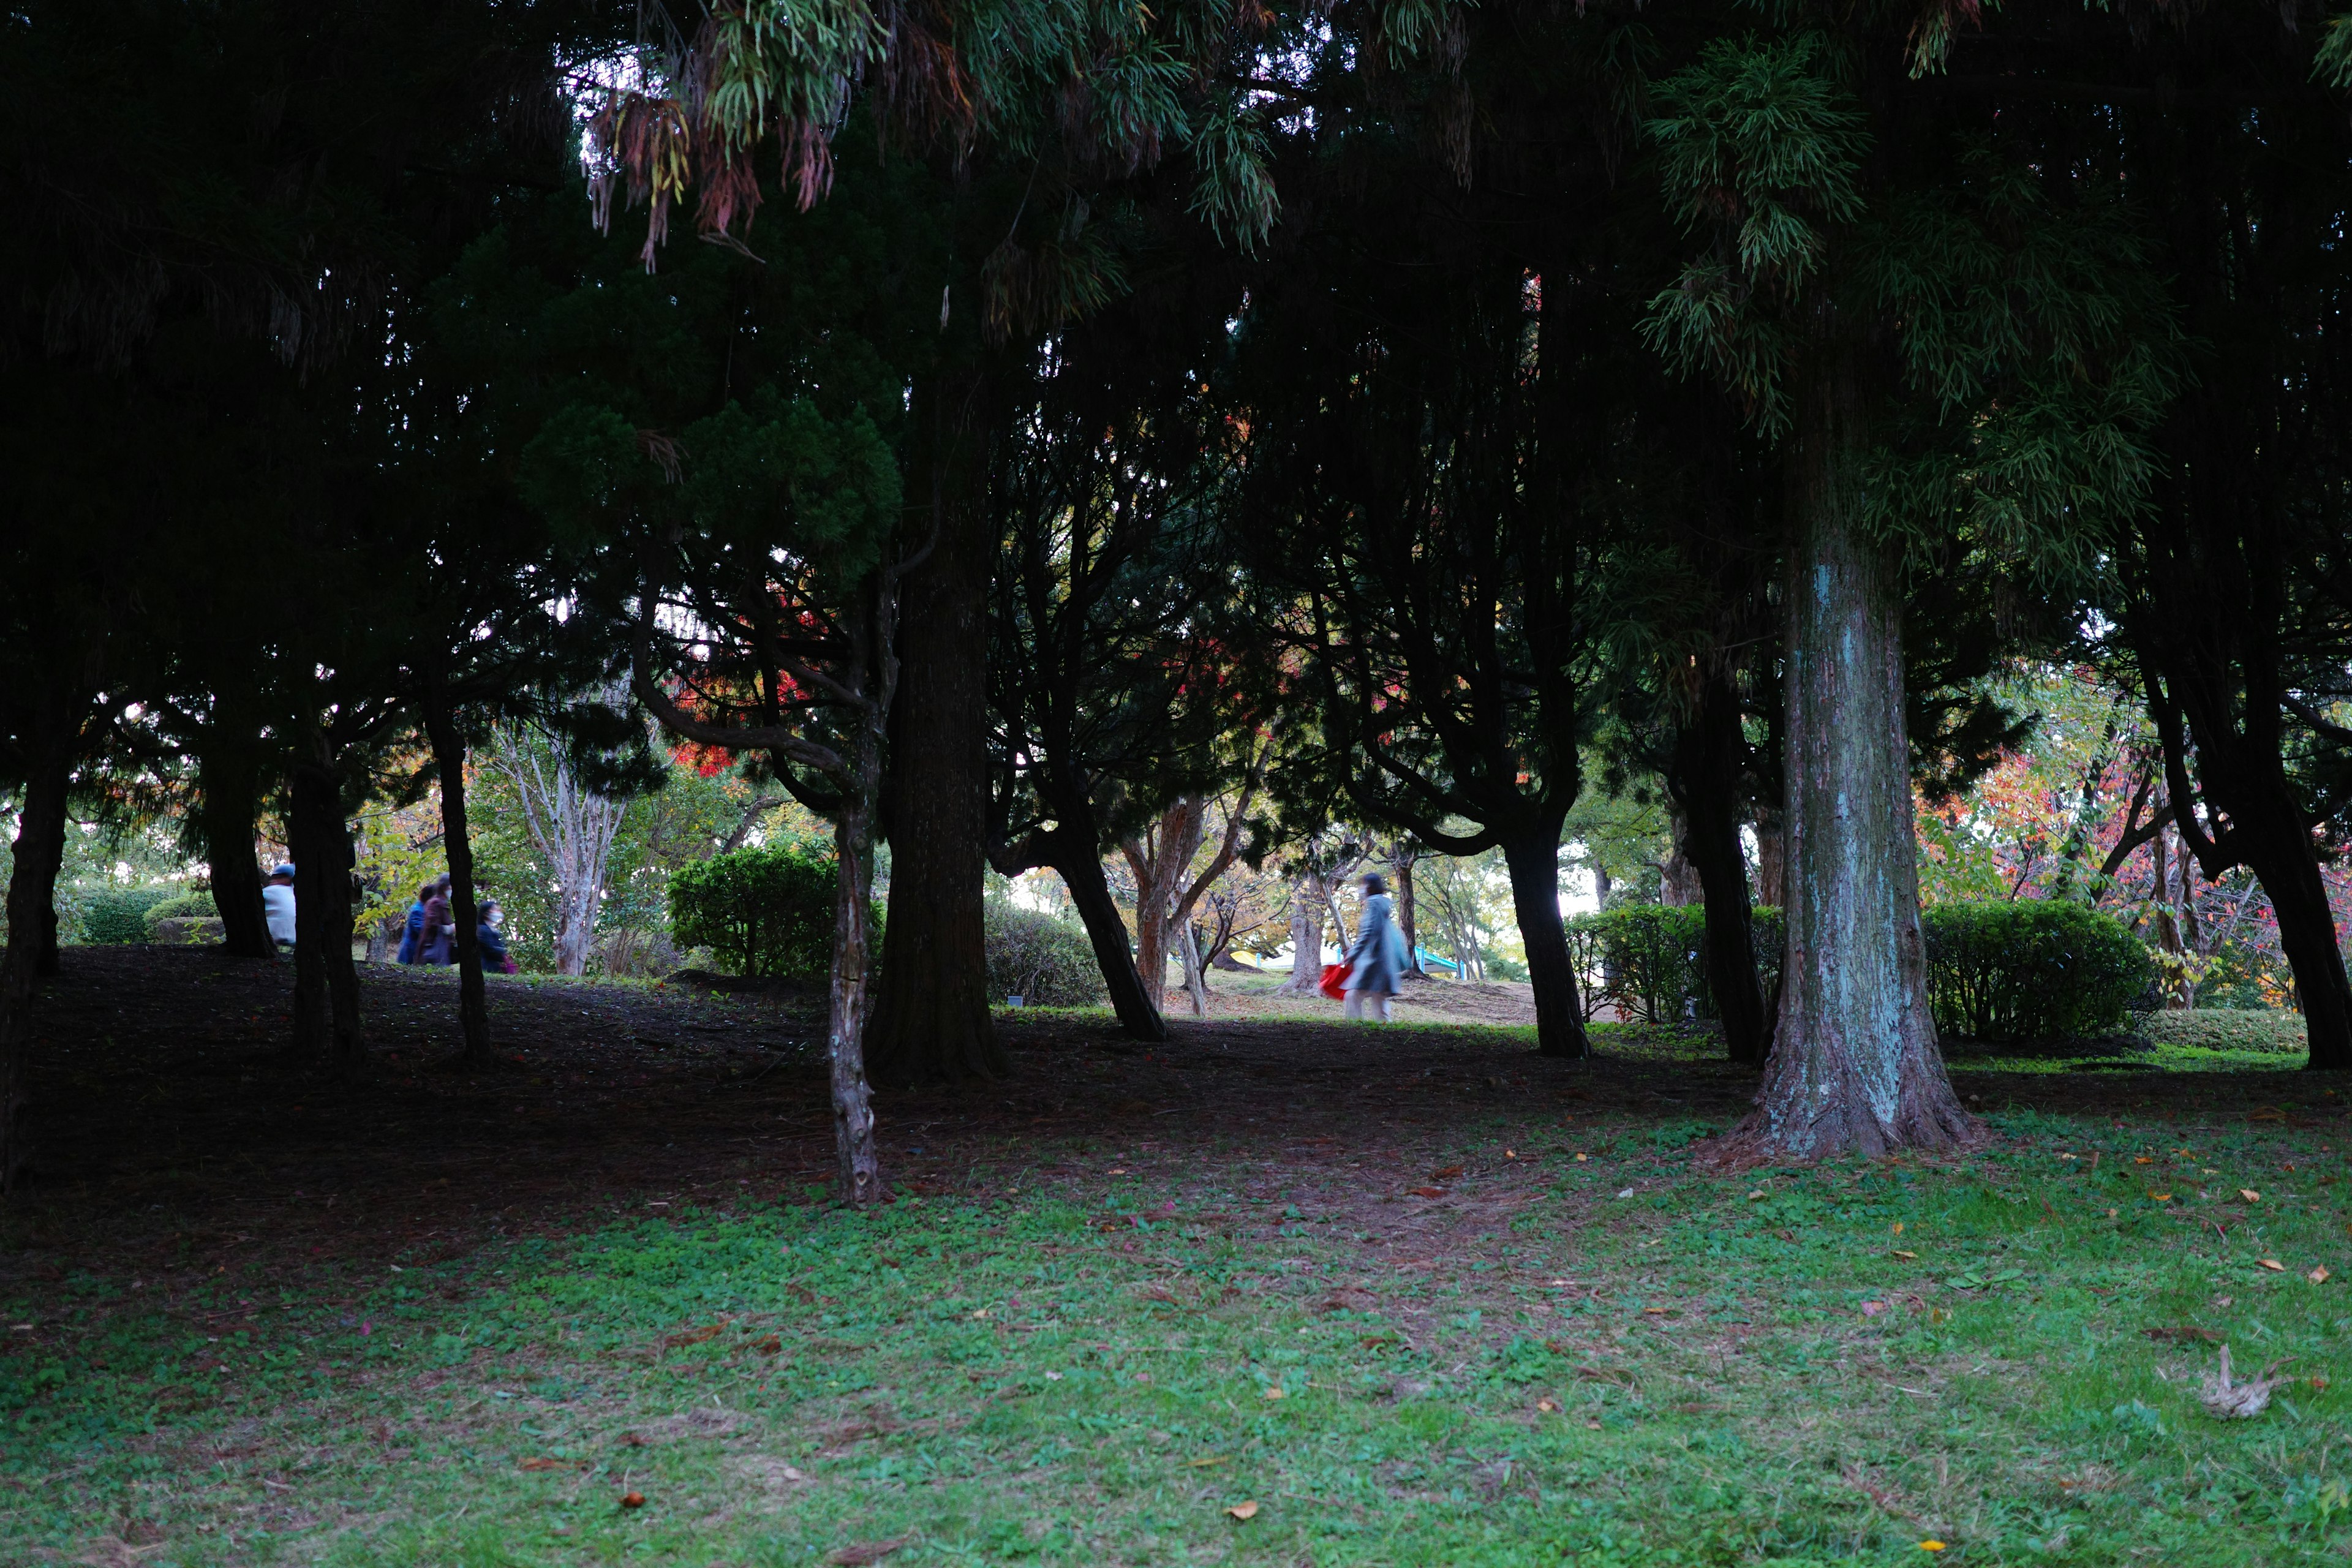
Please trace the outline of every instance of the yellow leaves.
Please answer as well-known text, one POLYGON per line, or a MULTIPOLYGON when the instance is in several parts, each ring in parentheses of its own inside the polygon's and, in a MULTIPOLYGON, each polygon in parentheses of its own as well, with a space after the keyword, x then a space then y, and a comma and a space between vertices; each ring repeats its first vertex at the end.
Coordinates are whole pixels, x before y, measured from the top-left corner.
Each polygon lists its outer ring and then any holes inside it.
POLYGON ((1897 1235, 1903 1234, 1906 1228, 1905 1222, 1897 1221, 1891 1226, 1891 1234, 1897 1235))
POLYGON ((1916 1251, 1897 1248, 1891 1250, 1890 1256, 1906 1260, 1916 1260, 1918 1255, 1916 1251))
POLYGON ((2284 1264, 2273 1258, 2262 1258, 2256 1260, 2258 1267, 2275 1272, 2285 1272, 2284 1264))
POLYGON ((1947 1544, 1939 1540, 1929 1539, 1921 1541, 1918 1544, 1921 1550, 1931 1552, 1940 1552, 1947 1550, 1947 1544))
POLYGON ((1186 1461, 1189 1468, 1204 1468, 1221 1465, 1230 1462, 1228 1457, 1221 1456, 1210 1456, 1186 1461))
POLYGON ((2144 1165, 2154 1163, 2153 1157, 2147 1156, 2134 1156, 2134 1164, 2144 1165))
POLYGON ((2169 1192, 2158 1193, 2151 1190, 2147 1195, 2154 1202, 2164 1203, 2171 1201, 2172 1195, 2169 1192))
POLYGON ((2262 1197, 2259 1191, 2252 1189, 2242 1188, 2238 1190, 2238 1196, 2245 1203, 2250 1205, 2258 1203, 2262 1197))
POLYGON ((1764 1199, 1767 1194, 1763 1190, 1751 1190, 1747 1195, 1748 1201, 1759 1201, 1764 1199))
POLYGON ((1259 1510, 1259 1505, 1254 1499, 1227 1508, 1223 1511, 1237 1521, 1245 1522, 1255 1517, 1259 1510))
POLYGON ((2305 1276, 2310 1282, 2315 1285, 2323 1283, 2330 1277, 2330 1272, 2324 1265, 2313 1268, 2305 1276))
POLYGON ((1269 1385, 1262 1391, 1262 1397, 1269 1401, 1281 1400, 1286 1397, 1286 1390, 1281 1385, 1269 1385))
POLYGON ((1583 1163, 1589 1161, 1589 1154, 1582 1152, 1579 1152, 1574 1155, 1574 1160, 1579 1163, 1583 1163))
POLYGON ((1123 1168, 1112 1168, 1107 1171, 1106 1174, 1111 1176, 1122 1176, 1128 1173, 1127 1170, 1123 1168))
POLYGON ((1546 1413, 1556 1413, 1559 1407, 1554 1401, 1547 1398, 1538 1400, 1537 1406, 1538 1411, 1546 1413))

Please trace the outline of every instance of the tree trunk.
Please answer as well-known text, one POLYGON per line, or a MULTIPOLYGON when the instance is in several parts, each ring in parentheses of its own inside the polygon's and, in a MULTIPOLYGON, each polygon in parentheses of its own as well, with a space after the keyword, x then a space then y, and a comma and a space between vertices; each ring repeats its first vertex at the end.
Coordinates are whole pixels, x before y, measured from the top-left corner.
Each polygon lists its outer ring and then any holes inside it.
POLYGON ((989 1013, 983 906, 988 782, 987 592, 994 543, 985 506, 961 503, 962 465, 940 460, 933 509, 940 523, 932 555, 908 584, 900 620, 901 671, 891 716, 892 742, 882 821, 892 851, 890 910, 866 1055, 877 1079, 894 1084, 1000 1077, 1011 1069, 989 1013))
POLYGON ((1309 995, 1319 992, 1322 961, 1324 911, 1329 898, 1321 878, 1308 874, 1293 881, 1289 930, 1295 954, 1291 975, 1277 991, 1309 995))
POLYGON ((467 826, 465 777, 467 748, 438 674, 427 676, 424 710, 425 722, 438 773, 446 857, 451 880, 449 899, 456 931, 463 1058, 477 1067, 489 1062, 491 1050, 474 879, 474 861, 467 826))
POLYGON ((1203 964, 1197 939, 1197 932, 1192 921, 1188 919, 1180 923, 1178 947, 1183 968, 1184 984, 1193 1016, 1205 1017, 1207 992, 1203 964))
POLYGON ((1696 710, 1677 731, 1672 763, 1675 785, 1683 797, 1684 847, 1701 890, 1705 921, 1705 961, 1709 986, 1717 1004, 1729 1058, 1741 1063, 1762 1063, 1769 1047, 1771 1028, 1757 977, 1747 868, 1739 837, 1738 781, 1748 747, 1741 731, 1738 696, 1727 670, 1711 673, 1699 690, 1696 710))
POLYGON ((1560 818, 1552 815, 1535 832, 1507 838, 1501 845, 1512 888, 1515 914, 1526 950, 1537 1015, 1538 1055, 1578 1059, 1589 1054, 1589 1043, 1578 996, 1576 979, 1559 903, 1558 869, 1560 818))
POLYGON ((829 983, 828 1048, 829 1079, 840 1184, 845 1202, 861 1209, 880 1201, 883 1190, 870 1090, 864 1057, 868 993, 873 837, 869 814, 854 804, 844 808, 835 820, 837 866, 835 930, 829 983))
POLYGON ((26 751, 26 772, 6 896, 8 932, 5 949, 0 949, 0 1191, 14 1191, 20 1184, 31 1152, 25 1125, 26 1092, 37 982, 44 952, 55 931, 54 900, 68 826, 68 799, 80 724, 68 721, 83 704, 60 694, 32 703, 35 721, 26 751))
POLYGON ((1776 806, 1759 803, 1755 811, 1754 825, 1758 842, 1757 870, 1757 900, 1762 907, 1777 909, 1786 907, 1786 841, 1781 811, 1776 806))
POLYGON ((1412 873, 1415 858, 1401 857, 1392 863, 1396 891, 1395 898, 1399 925, 1409 952, 1404 972, 1415 977, 1425 978, 1426 973, 1420 956, 1412 873))
POLYGON ((1198 796, 1181 796, 1163 811, 1149 835, 1119 845, 1136 883, 1135 963, 1146 997, 1156 1010, 1165 1011, 1165 972, 1171 918, 1181 918, 1175 902, 1204 836, 1203 803, 1198 796))
POLYGON ((363 1051, 356 974, 352 957, 351 870, 354 858, 342 816, 340 784, 331 769, 318 762, 299 762, 290 777, 289 845, 296 867, 297 938, 295 1021, 297 1047, 346 1068, 356 1066, 363 1051))
POLYGON ((2315 1071, 2352 1069, 2352 993, 2310 832, 2301 826, 2301 815, 2290 795, 2281 809, 2232 819, 2232 829, 2242 837, 2242 857, 2259 879, 2277 921, 2281 947, 2293 973, 2297 1001, 2305 1018, 2309 1054, 2306 1068, 2315 1071))
POLYGON ((1982 1133, 1950 1089, 1929 1011, 1917 903, 1915 832, 1904 708, 1899 590, 1892 562, 1853 515, 1853 489, 1867 441, 1853 371, 1843 364, 1800 393, 1796 432, 1786 457, 1792 543, 1788 594, 1785 785, 1789 847, 1784 984, 1773 1049, 1753 1112, 1726 1139, 1729 1148, 1764 1157, 1803 1160, 1974 1142, 1982 1133))
POLYGON ((248 756, 224 746, 201 756, 196 825, 205 847, 214 901, 224 924, 224 950, 231 956, 275 960, 276 947, 268 928, 262 878, 256 853, 258 783, 257 771, 248 756))
POLYGON ((1158 1042, 1169 1037, 1165 1021, 1149 997, 1130 948, 1129 935, 1099 860, 1080 835, 1072 835, 1066 824, 1056 831, 1054 858, 1047 862, 1063 879, 1087 934, 1122 1031, 1133 1038, 1158 1042))
POLYGON ((1661 902, 1665 907, 1682 908, 1701 902, 1705 896, 1704 884, 1693 863, 1689 842, 1690 826, 1686 810, 1678 803, 1668 803, 1670 852, 1662 867, 1661 902))

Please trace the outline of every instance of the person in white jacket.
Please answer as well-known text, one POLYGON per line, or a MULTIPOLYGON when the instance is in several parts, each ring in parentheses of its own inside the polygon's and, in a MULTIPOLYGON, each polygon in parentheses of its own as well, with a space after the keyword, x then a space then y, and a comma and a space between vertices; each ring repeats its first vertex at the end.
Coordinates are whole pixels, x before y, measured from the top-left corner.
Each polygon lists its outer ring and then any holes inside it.
POLYGON ((294 889, 295 868, 290 864, 279 864, 271 872, 262 890, 268 926, 273 942, 289 946, 295 944, 297 932, 296 904, 294 889))

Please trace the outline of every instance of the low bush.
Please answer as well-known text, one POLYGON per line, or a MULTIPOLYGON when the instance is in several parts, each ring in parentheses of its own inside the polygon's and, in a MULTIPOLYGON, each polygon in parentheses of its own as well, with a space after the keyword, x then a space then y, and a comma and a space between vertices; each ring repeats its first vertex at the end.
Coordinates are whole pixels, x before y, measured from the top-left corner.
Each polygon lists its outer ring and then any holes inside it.
POLYGON ((115 889, 95 895, 86 905, 82 915, 82 940, 87 942, 110 944, 138 943, 148 940, 146 918, 150 910, 170 900, 175 901, 180 890, 168 886, 115 889))
POLYGON ((142 918, 146 940, 155 940, 158 926, 161 921, 173 919, 202 919, 217 918, 219 911, 210 891, 194 891, 165 899, 148 909, 142 918))
POLYGON ((1580 978, 1586 992, 1615 1005, 1622 1018, 1656 1024, 1681 1020, 1687 1004, 1704 994, 1704 969, 1700 959, 1705 913, 1699 906, 1622 905, 1572 920, 1571 952, 1591 967, 1580 978))
MULTIPOLYGON (((829 973, 836 876, 833 859, 775 847, 739 849, 684 867, 671 876, 668 890, 674 941, 681 947, 709 947, 719 969, 734 974, 758 978, 820 979, 829 973)), ((878 921, 874 950, 879 952, 878 921)))
POLYGON ((984 909, 987 984, 993 1001, 1020 994, 1026 1005, 1058 1006, 1098 1005, 1107 1001, 1107 989, 1087 936, 1078 924, 992 897, 984 909))
POLYGON ((2156 970, 2146 945, 2118 921, 2083 905, 2059 900, 1942 903, 1922 910, 1930 1001, 1938 1032, 1945 1037, 2000 1041, 2092 1037, 2115 1033, 2125 1026, 2130 1004, 2149 989, 2156 970))

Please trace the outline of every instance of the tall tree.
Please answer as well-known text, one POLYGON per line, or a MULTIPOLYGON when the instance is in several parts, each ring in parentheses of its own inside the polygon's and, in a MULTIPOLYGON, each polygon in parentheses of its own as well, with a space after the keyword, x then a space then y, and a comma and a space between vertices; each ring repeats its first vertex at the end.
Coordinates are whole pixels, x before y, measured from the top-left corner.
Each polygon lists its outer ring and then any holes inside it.
POLYGON ((1714 41, 1656 88, 1653 133, 1667 196, 1708 249, 1654 301, 1647 332, 1671 362, 1720 377, 1783 449, 1787 515, 1785 757, 1789 951, 1774 1051, 1755 1111, 1732 1143, 1765 1155, 1806 1157, 1968 1142, 1978 1131, 1949 1089, 1927 1010, 1918 913, 1902 657, 1902 547, 1959 535, 2036 570, 2078 569, 2147 493, 2149 466, 2141 438, 2169 394, 2168 317, 2126 217, 2074 168, 2033 164, 2040 147, 2004 142, 1991 115, 1941 112, 1950 102, 1906 84, 1906 45, 1887 22, 1796 12, 1778 35, 1714 41))

